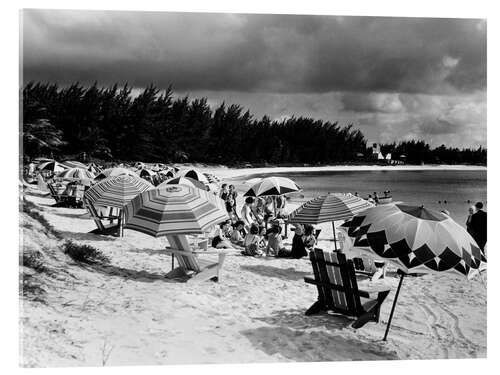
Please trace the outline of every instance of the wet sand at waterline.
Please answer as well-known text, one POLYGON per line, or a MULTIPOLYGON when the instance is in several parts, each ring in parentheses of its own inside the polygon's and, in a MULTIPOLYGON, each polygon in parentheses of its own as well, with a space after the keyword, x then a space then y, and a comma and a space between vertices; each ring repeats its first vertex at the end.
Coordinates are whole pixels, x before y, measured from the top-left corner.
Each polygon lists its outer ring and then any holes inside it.
MULTIPOLYGON (((164 275, 171 268, 171 257, 162 252, 167 243, 164 238, 154 238, 126 229, 123 239, 89 234, 96 227, 84 209, 53 208, 53 199, 26 194, 26 199, 35 204, 35 208, 61 237, 55 237, 46 227, 25 213, 21 213, 21 246, 43 251, 49 273, 30 272, 44 290, 39 300, 21 298, 21 365, 26 366, 80 366, 263 362, 459 358, 486 357, 486 278, 469 281, 453 272, 405 278, 387 343, 381 342, 398 281, 397 277, 388 277, 382 282, 391 286, 392 290, 382 308, 380 324, 369 323, 357 331, 350 327, 353 320, 342 316, 321 315, 306 317, 303 312, 317 299, 316 288, 303 282, 303 276, 311 274, 311 263, 305 258, 300 260, 244 257, 234 251, 226 257, 221 281, 187 284, 166 279, 164 275), (59 249, 65 239, 94 246, 110 258, 110 265, 81 266, 75 263, 59 249)), ((318 226, 322 230, 318 247, 329 249, 333 248, 331 223, 318 226)), ((284 243, 291 243, 291 233, 284 243)))

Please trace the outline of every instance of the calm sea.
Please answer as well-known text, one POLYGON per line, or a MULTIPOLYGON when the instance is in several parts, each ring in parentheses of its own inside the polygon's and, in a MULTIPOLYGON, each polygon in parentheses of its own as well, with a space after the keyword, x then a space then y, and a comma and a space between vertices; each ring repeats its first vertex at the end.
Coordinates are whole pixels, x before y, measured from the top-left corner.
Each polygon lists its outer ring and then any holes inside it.
MULTIPOLYGON (((301 193, 294 196, 292 201, 304 201, 329 192, 358 192, 359 196, 364 197, 377 192, 379 196, 383 196, 383 191, 390 190, 394 201, 402 201, 409 204, 420 205, 438 210, 448 210, 453 219, 465 227, 468 207, 476 201, 482 201, 487 209, 487 172, 483 170, 464 170, 402 171, 397 171, 353 171, 292 173, 288 172, 281 175, 292 179, 303 189, 301 193)), ((263 175, 255 175, 244 178, 261 177, 266 177, 263 175)))

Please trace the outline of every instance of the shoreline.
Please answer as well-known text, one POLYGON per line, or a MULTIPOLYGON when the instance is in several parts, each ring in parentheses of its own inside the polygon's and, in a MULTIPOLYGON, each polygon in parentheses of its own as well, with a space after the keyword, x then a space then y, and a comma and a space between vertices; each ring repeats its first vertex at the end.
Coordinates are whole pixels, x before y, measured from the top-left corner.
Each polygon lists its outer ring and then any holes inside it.
POLYGON ((238 168, 218 165, 218 166, 187 164, 178 164, 184 168, 197 168, 203 171, 214 173, 219 176, 225 178, 238 178, 255 174, 284 173, 303 173, 326 172, 361 171, 433 171, 431 170, 444 171, 448 170, 457 171, 463 170, 466 171, 480 170, 478 171, 487 171, 487 166, 457 165, 396 165, 392 166, 376 165, 341 165, 319 166, 302 166, 286 167, 274 166, 262 167, 238 168))

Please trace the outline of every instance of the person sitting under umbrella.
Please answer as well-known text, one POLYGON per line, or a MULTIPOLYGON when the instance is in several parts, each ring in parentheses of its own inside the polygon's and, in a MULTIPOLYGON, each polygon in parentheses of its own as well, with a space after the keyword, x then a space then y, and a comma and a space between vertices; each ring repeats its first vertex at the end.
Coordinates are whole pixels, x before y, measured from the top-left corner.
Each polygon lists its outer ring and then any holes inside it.
POLYGON ((295 233, 292 242, 292 247, 290 255, 291 259, 292 258, 298 259, 308 255, 304 244, 303 239, 304 229, 302 225, 298 224, 297 224, 295 228, 295 233))
POLYGON ((215 236, 212 241, 212 247, 217 248, 232 248, 230 240, 231 236, 232 228, 230 219, 219 224, 219 227, 216 232, 215 236))
POLYGON ((306 224, 304 227, 304 235, 302 238, 303 244, 304 242, 305 249, 309 251, 313 250, 315 245, 316 245, 317 241, 316 237, 314 235, 314 228, 311 224, 306 224))

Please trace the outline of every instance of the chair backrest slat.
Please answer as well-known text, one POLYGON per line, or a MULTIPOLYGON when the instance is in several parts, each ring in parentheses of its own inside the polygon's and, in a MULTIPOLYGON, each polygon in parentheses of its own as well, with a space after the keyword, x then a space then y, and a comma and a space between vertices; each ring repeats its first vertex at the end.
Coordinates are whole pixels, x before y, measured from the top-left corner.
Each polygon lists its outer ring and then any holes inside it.
MULTIPOLYGON (((190 255, 186 255, 176 254, 176 258, 179 264, 179 266, 187 270, 191 270, 196 272, 200 272, 201 270, 197 260, 195 254, 190 255)), ((171 247, 175 249, 181 250, 192 253, 192 250, 186 235, 167 235, 167 239, 171 247)))
MULTIPOLYGON (((330 278, 330 283, 340 286, 344 287, 345 284, 341 270, 342 271, 339 261, 336 253, 323 252, 324 256, 327 261, 333 262, 339 264, 339 266, 332 266, 326 265, 330 278)), ((351 310, 348 303, 348 297, 345 292, 331 290, 331 293, 337 295, 337 301, 336 306, 337 306, 347 311, 351 310)))
POLYGON ((347 260, 345 254, 337 252, 325 252, 321 249, 316 248, 310 255, 314 274, 316 281, 327 284, 334 285, 336 288, 329 288, 325 285, 318 285, 319 298, 323 300, 328 305, 334 306, 336 310, 349 314, 356 314, 360 311, 361 307, 360 299, 357 285, 357 281, 354 270, 354 266, 351 260, 347 260))

